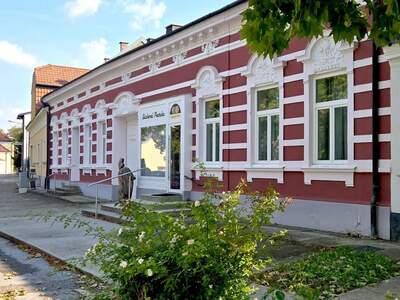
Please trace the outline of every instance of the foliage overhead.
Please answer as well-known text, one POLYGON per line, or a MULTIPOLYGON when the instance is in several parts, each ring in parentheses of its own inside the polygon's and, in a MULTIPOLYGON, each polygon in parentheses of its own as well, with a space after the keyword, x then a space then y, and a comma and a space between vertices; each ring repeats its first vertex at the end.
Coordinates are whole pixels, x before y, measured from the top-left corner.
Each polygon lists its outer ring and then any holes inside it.
POLYGON ((354 0, 317 1, 313 0, 249 0, 249 7, 243 15, 242 37, 246 39, 251 50, 260 55, 272 57, 279 55, 289 46, 289 42, 294 38, 310 38, 323 36, 324 29, 331 28, 330 34, 336 42, 343 41, 350 43, 355 40, 360 41, 367 36, 373 40, 377 46, 384 46, 399 41, 400 25, 400 12, 398 0, 368 0, 364 1, 354 0))

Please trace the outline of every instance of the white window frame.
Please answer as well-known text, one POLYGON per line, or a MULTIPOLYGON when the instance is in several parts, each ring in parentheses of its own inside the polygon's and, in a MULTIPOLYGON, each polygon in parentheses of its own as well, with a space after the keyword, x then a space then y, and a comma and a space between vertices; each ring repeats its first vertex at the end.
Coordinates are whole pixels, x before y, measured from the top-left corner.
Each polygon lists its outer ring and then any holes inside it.
POLYGON ((93 134, 92 123, 86 123, 84 126, 84 165, 91 165, 92 163, 92 136, 93 134))
POLYGON ((102 165, 102 166, 106 165, 107 161, 107 124, 105 120, 104 120, 97 122, 97 156, 96 154, 97 160, 97 165, 102 165))
POLYGON ((68 129, 64 128, 63 130, 62 128, 62 165, 65 166, 68 164, 68 129))
POLYGON ((222 111, 222 103, 221 99, 215 98, 210 98, 203 101, 203 110, 202 114, 203 128, 203 140, 204 144, 203 149, 204 156, 203 159, 206 164, 220 164, 222 161, 222 126, 221 122, 222 118, 221 119, 222 111), (219 117, 215 118, 206 118, 206 103, 219 100, 219 117), (207 125, 212 124, 213 128, 213 135, 212 156, 212 161, 207 160, 207 125), (216 134, 216 124, 219 124, 219 160, 216 160, 216 144, 217 146, 216 139, 217 135, 216 134))
POLYGON ((318 80, 342 75, 346 75, 346 79, 348 82, 348 75, 344 72, 334 72, 330 73, 327 73, 313 78, 313 123, 314 127, 313 134, 313 160, 316 165, 343 165, 347 164, 350 154, 349 156, 350 147, 347 146, 347 160, 335 160, 335 108, 346 107, 347 109, 347 141, 350 142, 349 125, 349 99, 350 89, 347 83, 347 98, 317 103, 317 98, 316 88, 318 80), (329 160, 319 160, 318 157, 318 110, 329 109, 329 160))
POLYGON ((255 163, 264 163, 279 164, 281 159, 281 153, 280 148, 281 146, 280 137, 282 133, 281 130, 281 109, 280 92, 279 85, 275 84, 277 85, 272 85, 260 87, 255 89, 254 104, 254 109, 256 117, 255 120, 255 141, 256 139, 255 148, 255 163), (278 107, 274 109, 267 109, 262 111, 258 111, 257 106, 258 108, 258 92, 265 90, 273 89, 278 88, 278 107), (267 145, 268 143, 267 152, 267 160, 259 160, 259 119, 262 117, 267 117, 268 130, 267 135, 267 145), (271 123, 271 116, 278 116, 279 122, 279 132, 278 139, 279 143, 278 148, 278 159, 274 160, 271 159, 272 154, 271 139, 272 128, 271 123))

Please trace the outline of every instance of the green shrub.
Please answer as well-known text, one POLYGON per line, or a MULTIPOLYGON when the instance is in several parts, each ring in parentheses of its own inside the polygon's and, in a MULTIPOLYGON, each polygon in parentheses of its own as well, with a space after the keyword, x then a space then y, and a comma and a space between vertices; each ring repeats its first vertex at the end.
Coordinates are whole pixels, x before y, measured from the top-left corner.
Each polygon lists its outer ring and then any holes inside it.
POLYGON ((271 259, 257 259, 256 252, 258 247, 268 245, 284 235, 284 231, 271 235, 266 235, 262 229, 263 225, 270 224, 272 214, 277 210, 282 211, 286 202, 281 200, 273 189, 263 193, 250 193, 242 181, 234 191, 219 194, 215 192, 219 188, 212 180, 205 183, 206 192, 201 200, 193 203, 189 213, 174 217, 148 210, 132 202, 126 202, 123 206, 123 217, 125 221, 122 227, 116 232, 111 233, 99 232, 100 242, 88 251, 85 261, 99 265, 110 285, 104 293, 97 295, 97 299, 242 299, 249 299, 253 291, 251 278, 255 271, 267 265, 271 259), (245 208, 241 200, 242 195, 248 195, 245 208))

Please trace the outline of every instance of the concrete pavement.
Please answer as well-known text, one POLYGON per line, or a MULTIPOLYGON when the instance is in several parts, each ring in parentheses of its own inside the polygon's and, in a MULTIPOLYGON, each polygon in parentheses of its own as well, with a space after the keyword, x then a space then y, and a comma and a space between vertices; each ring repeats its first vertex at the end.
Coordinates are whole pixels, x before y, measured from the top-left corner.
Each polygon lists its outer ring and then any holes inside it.
MULTIPOLYGON (((89 221, 94 226, 101 226, 107 230, 110 230, 117 227, 117 225, 105 222, 82 217, 80 215, 81 209, 86 208, 93 207, 93 205, 81 204, 75 204, 30 193, 22 194, 16 194, 16 182, 17 178, 13 176, 0 177, 0 235, 16 241, 21 241, 50 255, 61 260, 71 263, 74 259, 82 257, 91 246, 96 243, 96 239, 92 237, 87 237, 83 228, 69 228, 65 229, 63 224, 50 222, 39 221, 37 217, 49 214, 56 216, 59 215, 71 215, 76 214, 82 220, 89 221)), ((98 276, 99 274, 96 268, 83 268, 84 271, 92 274, 98 276)))

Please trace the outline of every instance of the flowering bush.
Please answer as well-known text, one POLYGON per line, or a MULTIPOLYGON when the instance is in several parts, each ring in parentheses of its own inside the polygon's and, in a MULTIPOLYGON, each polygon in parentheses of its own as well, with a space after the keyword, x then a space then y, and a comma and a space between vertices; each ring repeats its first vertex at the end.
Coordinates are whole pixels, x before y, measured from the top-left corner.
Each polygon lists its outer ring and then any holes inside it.
POLYGON ((253 291, 250 279, 254 272, 267 265, 270 261, 257 259, 257 249, 272 243, 283 235, 283 231, 269 236, 262 230, 262 226, 270 223, 271 215, 278 210, 283 210, 286 201, 280 200, 277 193, 272 190, 262 193, 250 193, 245 183, 241 182, 234 191, 220 194, 215 192, 219 186, 209 180, 205 184, 206 191, 202 199, 193 203, 188 213, 175 217, 147 210, 133 202, 126 202, 123 206, 124 225, 116 232, 110 233, 100 232, 100 240, 86 255, 86 262, 94 263, 100 266, 101 270, 110 283, 107 291, 95 297, 99 299, 248 299, 253 291), (241 195, 247 195, 246 201, 241 201, 241 195))

